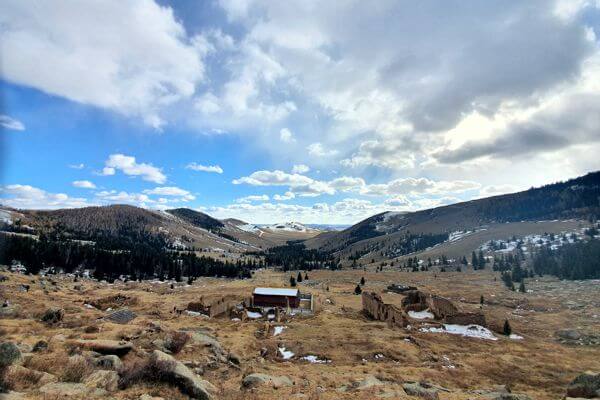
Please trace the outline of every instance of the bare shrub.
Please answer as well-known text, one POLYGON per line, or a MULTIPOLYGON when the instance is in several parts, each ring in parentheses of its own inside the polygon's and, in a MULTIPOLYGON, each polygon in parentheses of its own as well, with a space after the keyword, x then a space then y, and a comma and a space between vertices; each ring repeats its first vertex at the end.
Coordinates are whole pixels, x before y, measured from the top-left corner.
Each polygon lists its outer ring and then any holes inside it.
POLYGON ((12 366, 5 369, 2 378, 3 382, 0 386, 3 386, 7 390, 11 390, 20 391, 35 386, 42 375, 40 372, 19 366, 12 366))
POLYGON ((93 372, 93 368, 87 360, 82 356, 77 355, 69 358, 67 363, 64 368, 62 375, 62 380, 66 382, 72 382, 79 383, 87 376, 93 372))

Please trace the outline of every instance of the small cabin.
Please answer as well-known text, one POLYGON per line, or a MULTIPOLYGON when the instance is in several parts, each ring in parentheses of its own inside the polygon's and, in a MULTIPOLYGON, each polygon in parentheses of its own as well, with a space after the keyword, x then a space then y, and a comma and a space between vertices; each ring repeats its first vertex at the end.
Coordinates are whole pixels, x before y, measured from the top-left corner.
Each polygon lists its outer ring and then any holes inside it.
POLYGON ((267 307, 298 308, 300 305, 300 295, 298 289, 276 288, 261 288, 259 287, 254 289, 253 294, 253 306, 258 307, 267 307))

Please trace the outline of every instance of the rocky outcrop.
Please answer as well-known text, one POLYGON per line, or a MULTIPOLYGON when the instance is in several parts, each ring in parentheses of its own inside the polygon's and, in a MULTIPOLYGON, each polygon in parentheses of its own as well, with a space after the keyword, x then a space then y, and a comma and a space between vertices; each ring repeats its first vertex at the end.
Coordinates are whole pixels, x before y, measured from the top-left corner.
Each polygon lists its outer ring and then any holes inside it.
POLYGON ((119 375, 114 371, 103 370, 99 370, 94 372, 90 375, 85 378, 82 383, 91 388, 103 389, 109 392, 117 390, 118 385, 119 375))
POLYGON ((47 384, 39 388, 40 393, 46 398, 58 399, 67 398, 89 399, 90 398, 106 398, 106 391, 102 389, 92 389, 84 384, 82 383, 69 383, 61 382, 59 383, 53 383, 47 384))
POLYGON ((439 390, 429 385, 424 384, 417 382, 411 383, 404 383, 402 386, 407 395, 415 396, 430 400, 438 400, 439 396, 438 394, 439 390))
POLYGON ((600 398, 600 373, 585 372, 574 379, 570 384, 567 389, 567 396, 573 397, 588 398, 600 398))
POLYGON ((154 350, 151 356, 151 364, 158 370, 165 381, 171 382, 178 386, 181 391, 194 399, 209 400, 213 398, 213 394, 217 390, 211 383, 200 378, 182 363, 171 356, 158 350, 154 350))
POLYGON ((107 355, 99 357, 92 359, 95 366, 103 369, 112 370, 119 370, 122 366, 122 362, 118 356, 114 355, 107 355))
POLYGON ((287 386, 291 386, 294 384, 289 377, 285 376, 273 376, 265 374, 259 373, 252 373, 244 377, 242 381, 242 385, 246 388, 250 388, 263 385, 269 385, 273 387, 278 388, 287 386))
POLYGON ((5 342, 0 344, 0 368, 7 367, 11 365, 17 364, 23 364, 23 359, 22 354, 18 346, 11 342, 5 342))

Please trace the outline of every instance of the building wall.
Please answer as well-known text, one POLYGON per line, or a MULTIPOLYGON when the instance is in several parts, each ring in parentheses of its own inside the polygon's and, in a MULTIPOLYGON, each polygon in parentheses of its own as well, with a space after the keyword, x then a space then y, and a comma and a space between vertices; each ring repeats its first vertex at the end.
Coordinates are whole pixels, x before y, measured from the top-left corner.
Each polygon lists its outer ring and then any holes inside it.
POLYGON ((299 308, 299 298, 295 296, 283 296, 267 295, 253 294, 253 305, 261 307, 282 307, 284 308, 288 306, 288 299, 289 301, 289 306, 292 308, 299 308))

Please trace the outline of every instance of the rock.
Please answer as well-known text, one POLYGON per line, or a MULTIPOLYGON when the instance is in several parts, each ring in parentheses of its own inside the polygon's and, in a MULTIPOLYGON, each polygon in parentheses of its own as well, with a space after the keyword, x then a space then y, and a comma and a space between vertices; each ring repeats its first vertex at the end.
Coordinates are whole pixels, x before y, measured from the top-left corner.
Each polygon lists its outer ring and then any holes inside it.
POLYGON ((103 370, 99 370, 84 378, 83 383, 87 386, 91 388, 96 388, 103 389, 110 392, 117 390, 118 385, 119 375, 114 371, 103 370))
POLYGON ((234 364, 238 366, 242 365, 241 364, 241 358, 236 353, 232 352, 230 352, 228 356, 228 360, 234 364))
POLYGON ((242 385, 247 388, 250 388, 263 385, 270 385, 277 388, 288 386, 292 386, 294 384, 289 377, 285 376, 273 376, 265 374, 259 373, 253 373, 244 377, 242 381, 242 385))
POLYGON ((46 323, 49 324, 54 324, 59 322, 63 319, 64 315, 64 310, 60 308, 57 308, 53 307, 46 310, 42 316, 41 321, 46 323))
POLYGON ((532 400, 530 397, 524 394, 509 393, 499 392, 491 392, 484 395, 483 398, 487 400, 532 400))
POLYGON ((151 362, 159 371, 166 380, 171 382, 175 382, 181 391, 194 399, 209 400, 213 398, 212 393, 216 392, 216 388, 211 383, 200 378, 182 363, 171 356, 158 350, 153 350, 151 357, 151 362))
POLYGON ((23 358, 21 352, 18 347, 18 346, 11 342, 5 342, 0 344, 0 368, 5 367, 16 364, 23 364, 23 358))
POLYGON ((21 307, 17 304, 7 304, 7 305, 0 307, 0 317, 5 318, 14 318, 19 316, 21 309, 21 307))
POLYGON ((32 346, 26 343, 20 343, 18 344, 19 350, 23 353, 28 353, 32 352, 32 346))
POLYGON ((100 390, 101 389, 92 390, 84 384, 80 383, 67 383, 62 382, 58 383, 53 383, 47 384, 39 388, 39 391, 48 398, 69 398, 67 397, 81 398, 100 397, 106 395, 106 391, 100 390))
POLYGON ((74 343, 85 349, 94 351, 104 355, 111 354, 121 357, 123 356, 133 349, 133 343, 125 341, 105 340, 78 340, 74 343))
POLYGON ((51 341, 64 342, 66 341, 66 339, 65 335, 61 334, 56 334, 58 335, 54 335, 51 339, 51 341))
POLYGON ((165 400, 161 397, 153 397, 147 394, 144 394, 139 397, 139 400, 165 400))
POLYGON ((47 350, 49 346, 48 344, 49 343, 44 340, 40 340, 34 345, 32 351, 35 352, 39 352, 47 350))
POLYGON ((25 399, 24 394, 18 392, 12 391, 11 391, 7 393, 0 393, 0 400, 23 400, 25 399))
POLYGON ((353 386, 357 390, 366 390, 376 386, 381 386, 385 384, 375 377, 371 375, 367 375, 364 379, 358 382, 353 386))
POLYGON ((11 365, 5 369, 4 378, 8 381, 16 382, 17 387, 14 387, 14 389, 22 390, 26 388, 36 387, 44 385, 48 383, 56 382, 59 380, 55 376, 47 373, 29 369, 20 365, 11 365))
POLYGON ((573 397, 577 397, 590 398, 600 397, 600 374, 594 373, 588 371, 576 377, 569 385, 567 389, 567 396, 573 397))
POLYGON ((417 382, 413 383, 406 383, 402 385, 402 386, 407 395, 421 397, 425 399, 434 400, 438 400, 439 396, 438 394, 439 390, 435 388, 431 387, 427 387, 420 383, 417 382))
POLYGON ((582 336, 580 332, 574 329, 564 329, 556 331, 556 335, 560 338, 568 340, 579 340, 582 336))
POLYGON ((114 355, 106 355, 94 359, 93 361, 96 367, 104 369, 113 370, 119 370, 122 366, 122 362, 118 356, 114 355))
POLYGON ((121 324, 127 324, 138 316, 129 309, 125 308, 112 312, 104 318, 110 321, 121 324))

